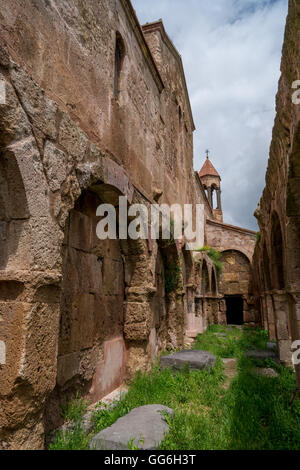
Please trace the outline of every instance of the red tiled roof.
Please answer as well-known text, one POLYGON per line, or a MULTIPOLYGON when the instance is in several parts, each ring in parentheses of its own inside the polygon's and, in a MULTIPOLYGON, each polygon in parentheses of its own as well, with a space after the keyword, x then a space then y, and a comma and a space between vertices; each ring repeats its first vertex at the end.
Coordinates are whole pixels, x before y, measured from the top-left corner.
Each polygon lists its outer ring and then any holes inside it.
POLYGON ((214 167, 208 157, 199 173, 200 178, 206 176, 216 176, 220 178, 220 176, 217 171, 214 167))

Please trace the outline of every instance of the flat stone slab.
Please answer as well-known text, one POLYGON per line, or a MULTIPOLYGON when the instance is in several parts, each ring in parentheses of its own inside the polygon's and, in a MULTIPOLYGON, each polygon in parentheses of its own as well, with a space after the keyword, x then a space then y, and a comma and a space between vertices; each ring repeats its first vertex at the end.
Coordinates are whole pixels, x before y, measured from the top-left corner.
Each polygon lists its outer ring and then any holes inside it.
POLYGON ((252 350, 246 352, 246 356, 249 358, 255 359, 259 360, 264 361, 267 359, 271 359, 275 361, 276 362, 280 362, 275 352, 274 351, 266 350, 252 350))
POLYGON ((275 378, 279 377, 279 375, 274 369, 270 368, 257 368, 253 369, 254 374, 259 375, 257 376, 262 376, 271 378, 275 378))
POLYGON ((111 426, 103 430, 92 439, 89 445, 90 450, 135 450, 136 448, 142 450, 154 450, 158 448, 168 432, 169 428, 163 413, 167 413, 173 417, 173 410, 163 405, 147 405, 135 409, 125 416, 119 419, 111 426))
POLYGON ((169 368, 176 370, 181 370, 188 366, 189 366, 191 370, 209 370, 216 365, 216 357, 211 354, 207 351, 188 350, 184 350, 167 356, 162 356, 160 363, 162 369, 169 368))

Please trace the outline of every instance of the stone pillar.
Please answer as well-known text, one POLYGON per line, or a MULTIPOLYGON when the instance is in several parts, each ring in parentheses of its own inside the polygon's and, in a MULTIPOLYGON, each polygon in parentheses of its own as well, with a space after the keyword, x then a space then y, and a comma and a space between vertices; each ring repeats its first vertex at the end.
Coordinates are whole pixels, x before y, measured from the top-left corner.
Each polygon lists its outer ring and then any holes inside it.
POLYGON ((222 210, 221 197, 221 189, 219 189, 221 188, 217 189, 217 210, 221 210, 220 211, 222 210))
MULTIPOLYGON (((292 343, 294 343, 293 352, 299 351, 299 345, 295 342, 300 342, 300 293, 299 293, 289 296, 290 319, 291 327, 292 343)), ((300 364, 294 364, 296 374, 297 382, 297 386, 299 395, 300 397, 300 364)), ((298 354, 296 359, 300 359, 300 354, 298 354)))
POLYGON ((291 339, 289 328, 289 306, 287 297, 285 293, 277 293, 273 294, 273 298, 275 314, 275 319, 276 335, 280 360, 287 364, 292 364, 291 339))
POLYGON ((207 192, 208 190, 208 199, 211 206, 213 209, 213 196, 212 198, 213 191, 211 187, 208 187, 207 192))
POLYGON ((268 331, 269 331, 269 327, 267 313, 266 301, 265 296, 262 295, 260 298, 260 305, 261 317, 263 324, 263 328, 268 331))
POLYGON ((218 301, 219 307, 218 323, 221 325, 227 325, 226 310, 226 303, 224 299, 218 301))
POLYGON ((268 294, 265 294, 265 302, 267 311, 268 323, 269 336, 270 340, 276 340, 275 317, 274 319, 274 309, 273 305, 272 296, 268 294))

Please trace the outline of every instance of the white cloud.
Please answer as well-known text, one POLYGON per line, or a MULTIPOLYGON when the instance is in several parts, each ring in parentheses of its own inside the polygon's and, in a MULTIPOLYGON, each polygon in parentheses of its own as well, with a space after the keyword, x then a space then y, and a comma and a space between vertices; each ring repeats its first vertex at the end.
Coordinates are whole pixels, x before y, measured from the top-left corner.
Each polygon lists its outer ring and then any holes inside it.
POLYGON ((287 10, 287 0, 171 0, 132 0, 141 24, 163 18, 167 32, 182 55, 196 127, 194 162, 195 169, 200 169, 205 157, 204 152, 206 148, 210 148, 212 161, 222 176, 222 192, 224 214, 226 222, 256 229, 256 222, 253 215, 263 189, 270 142, 275 112, 275 97, 280 71, 280 62, 284 28, 287 10))

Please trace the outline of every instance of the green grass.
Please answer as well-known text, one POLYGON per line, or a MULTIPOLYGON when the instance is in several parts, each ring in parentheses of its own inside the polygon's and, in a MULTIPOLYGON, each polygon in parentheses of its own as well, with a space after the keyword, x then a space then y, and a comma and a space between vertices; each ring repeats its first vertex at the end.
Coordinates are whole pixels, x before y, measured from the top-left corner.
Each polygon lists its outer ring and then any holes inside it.
MULTIPOLYGON (((97 433, 136 407, 148 404, 162 404, 174 409, 174 418, 170 420, 170 432, 160 448, 164 450, 194 450, 243 449, 247 450, 292 449, 300 450, 300 405, 296 402, 291 409, 289 402, 293 391, 296 387, 295 375, 291 369, 267 362, 266 366, 273 365, 279 374, 279 378, 270 378, 257 376, 252 373, 253 367, 258 365, 245 357, 244 351, 248 349, 266 347, 267 335, 265 331, 249 329, 238 330, 220 326, 213 326, 203 335, 197 338, 196 348, 208 350, 217 356, 217 367, 210 373, 203 371, 191 372, 187 369, 177 374, 168 370, 160 371, 159 366, 154 366, 151 373, 144 374, 138 373, 131 384, 128 394, 112 409, 99 409, 95 411, 94 418, 95 426, 93 434, 97 433), (223 387, 225 378, 221 357, 238 357, 238 373, 227 391, 223 387), (218 337, 213 333, 226 334, 226 338, 218 337)), ((88 449, 88 442, 92 435, 86 437, 79 427, 74 430, 74 438, 70 435, 65 436, 59 435, 52 448, 57 449, 88 449)))
POLYGON ((49 450, 88 450, 88 447, 91 436, 87 435, 82 429, 80 423, 77 423, 73 429, 65 432, 60 431, 56 434, 54 442, 49 445, 49 450))
POLYGON ((237 328, 217 325, 212 325, 203 335, 199 335, 194 349, 202 350, 206 350, 217 356, 224 358, 240 357, 247 349, 266 349, 266 345, 268 341, 268 335, 266 331, 252 328, 245 328, 241 330, 237 328), (227 337, 218 336, 225 334, 227 337))
POLYGON ((75 398, 65 405, 62 406, 62 415, 65 421, 77 422, 81 420, 81 419, 87 411, 88 405, 87 401, 86 401, 79 397, 78 393, 75 398))

